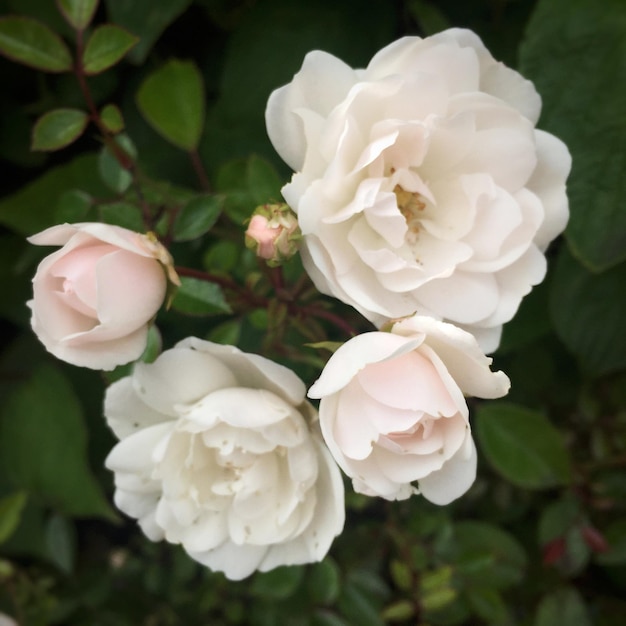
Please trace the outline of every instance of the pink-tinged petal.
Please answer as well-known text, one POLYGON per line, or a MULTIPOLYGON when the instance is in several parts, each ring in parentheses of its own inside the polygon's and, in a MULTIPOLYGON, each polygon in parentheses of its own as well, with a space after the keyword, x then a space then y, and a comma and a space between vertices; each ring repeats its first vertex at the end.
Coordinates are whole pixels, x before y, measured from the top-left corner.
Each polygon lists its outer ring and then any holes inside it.
POLYGON ((477 458, 476 449, 469 431, 467 431, 466 440, 464 444, 453 457, 446 462, 441 469, 419 480, 419 492, 427 499, 435 504, 446 505, 463 495, 472 485, 476 478, 477 458))
POLYGON ((143 402, 137 394, 131 377, 126 377, 115 382, 107 388, 104 400, 104 415, 108 424, 118 439, 123 439, 144 428, 160 423, 171 420, 171 417, 153 409, 143 402))
POLYGON ((502 372, 491 372, 490 367, 492 360, 484 354, 473 335, 452 324, 441 322, 425 316, 415 316, 396 323, 392 331, 412 336, 416 332, 424 333, 427 338, 426 343, 439 357, 458 386, 466 395, 484 398, 497 398, 505 395, 508 391, 510 384, 508 377, 502 372))
MULTIPOLYGON (((331 435, 335 443, 345 457, 356 460, 365 459, 370 453, 380 434, 367 416, 368 404, 362 388, 357 381, 353 381, 339 392, 337 400, 331 435)), ((380 407, 383 411, 386 407, 380 407)))
POLYGON ((571 155, 563 142, 554 136, 541 130, 536 130, 535 135, 538 157, 537 166, 528 183, 528 187, 541 199, 544 207, 544 220, 535 237, 535 243, 543 252, 552 240, 564 230, 568 222, 569 214, 568 199, 566 193, 566 180, 571 168, 571 155))
POLYGON ((294 170, 299 170, 304 162, 305 144, 301 124, 293 114, 295 109, 308 108, 326 117, 337 103, 343 99, 357 79, 353 69, 332 55, 319 51, 313 51, 306 55, 302 67, 290 84, 280 88, 271 94, 266 108, 265 117, 268 135, 274 147, 284 161, 294 170))
POLYGON ((164 300, 167 282, 161 265, 155 259, 140 257, 128 251, 120 250, 101 258, 96 267, 98 296, 98 313, 102 325, 110 329, 112 336, 119 336, 131 331, 146 323, 154 316, 164 300))
POLYGON ((378 402, 389 407, 423 412, 430 415, 454 415, 457 411, 457 407, 450 396, 432 362, 419 351, 411 351, 387 360, 370 365, 358 373, 358 379, 364 391, 378 402))
POLYGON ((320 376, 308 392, 308 398, 321 398, 337 392, 348 384, 358 372, 371 363, 376 363, 412 351, 422 342, 423 338, 419 336, 409 337, 401 337, 382 332, 371 332, 358 335, 342 345, 330 358, 320 376))

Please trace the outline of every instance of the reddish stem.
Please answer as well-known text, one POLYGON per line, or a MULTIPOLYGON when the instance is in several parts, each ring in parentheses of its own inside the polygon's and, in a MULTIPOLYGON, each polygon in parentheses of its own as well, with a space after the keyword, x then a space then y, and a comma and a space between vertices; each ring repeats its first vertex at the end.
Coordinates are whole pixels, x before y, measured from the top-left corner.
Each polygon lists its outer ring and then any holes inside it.
POLYGON ((189 155, 191 162, 193 168, 203 191, 207 192, 211 192, 211 185, 197 148, 189 151, 189 155))

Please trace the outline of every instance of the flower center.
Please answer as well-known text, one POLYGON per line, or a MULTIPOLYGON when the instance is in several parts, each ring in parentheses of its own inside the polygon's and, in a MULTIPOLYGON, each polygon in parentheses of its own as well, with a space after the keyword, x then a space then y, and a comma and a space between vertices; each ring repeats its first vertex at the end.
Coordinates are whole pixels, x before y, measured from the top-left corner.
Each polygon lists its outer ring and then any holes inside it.
POLYGON ((407 191, 399 185, 395 185, 393 191, 396 196, 398 208, 405 219, 408 228, 407 237, 408 243, 416 243, 420 228, 421 216, 421 212, 425 209, 426 205, 419 193, 407 191))

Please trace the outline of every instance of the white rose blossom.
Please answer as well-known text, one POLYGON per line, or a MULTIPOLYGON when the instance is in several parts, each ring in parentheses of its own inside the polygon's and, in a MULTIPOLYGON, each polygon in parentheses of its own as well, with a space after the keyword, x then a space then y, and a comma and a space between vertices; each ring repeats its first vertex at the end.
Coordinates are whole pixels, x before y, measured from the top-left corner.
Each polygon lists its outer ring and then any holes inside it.
POLYGON ((123 512, 137 519, 147 538, 180 544, 192 558, 234 580, 242 579, 257 570, 266 571, 281 565, 302 564, 321 560, 344 525, 343 485, 341 474, 321 438, 315 410, 305 397, 305 385, 292 371, 261 356, 241 352, 236 347, 220 345, 190 337, 160 355, 153 364, 136 363, 133 375, 111 385, 105 395, 105 417, 119 441, 105 462, 115 474, 115 503, 123 512))
POLYGON ((355 491, 392 500, 406 499, 416 492, 436 504, 447 504, 467 491, 474 481, 476 474, 476 450, 472 438, 465 395, 487 398, 501 397, 509 391, 509 380, 503 372, 490 371, 491 358, 485 356, 471 334, 451 324, 421 316, 413 316, 392 324, 390 332, 377 331, 357 335, 338 348, 328 361, 320 377, 307 394, 312 398, 321 398, 319 413, 323 436, 336 461, 352 480, 355 491))
POLYGON ((566 225, 569 209, 564 185, 572 163, 568 150, 558 138, 535 128, 542 103, 532 83, 494 59, 472 31, 451 29, 427 38, 405 37, 377 52, 366 69, 354 70, 329 53, 311 51, 291 83, 273 92, 266 107, 267 132, 277 152, 296 173, 282 193, 297 214, 303 238, 302 254, 305 267, 318 289, 355 307, 375 325, 416 312, 459 324, 475 335, 487 353, 497 348, 503 323, 511 319, 525 294, 545 276, 544 250, 566 225))
POLYGON ((35 245, 63 246, 42 260, 33 279, 33 299, 26 304, 32 309, 31 323, 33 330, 48 351, 58 358, 73 364, 94 369, 108 370, 139 358, 146 347, 149 325, 166 297, 168 279, 175 284, 179 282, 170 256, 166 249, 151 236, 138 233, 117 226, 98 223, 59 224, 28 238, 35 245))

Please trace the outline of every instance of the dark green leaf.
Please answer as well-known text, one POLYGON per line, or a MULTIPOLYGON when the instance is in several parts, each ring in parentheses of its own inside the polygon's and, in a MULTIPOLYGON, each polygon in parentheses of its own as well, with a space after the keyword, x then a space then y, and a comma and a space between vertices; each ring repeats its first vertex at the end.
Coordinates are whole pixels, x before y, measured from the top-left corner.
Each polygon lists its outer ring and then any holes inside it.
POLYGON ((302 566, 283 566, 264 573, 257 573, 252 582, 250 589, 251 593, 259 597, 275 600, 281 600, 290 597, 303 579, 304 570, 302 566))
POLYGON ((27 17, 9 16, 0 19, 0 53, 15 61, 43 71, 57 73, 72 70, 72 58, 68 48, 62 39, 43 23, 27 17))
POLYGON ((622 565, 626 564, 626 520, 622 519, 614 522, 608 527, 604 535, 609 547, 607 551, 599 554, 596 557, 597 562, 606 566, 622 565))
POLYGON ((542 126, 564 140, 572 153, 573 167, 568 184, 571 218, 565 234, 575 254, 588 268, 598 271, 615 265, 626 258, 626 213, 623 209, 623 199, 626 195, 626 115, 626 4, 621 0, 539 0, 526 32, 526 38, 520 50, 520 64, 522 73, 534 81, 543 98, 542 126), (584 77, 584 89, 578 80, 572 80, 573 76, 584 77), (555 36, 554 24, 559 24, 559 35, 555 36))
POLYGON ((253 154, 247 161, 246 180, 247 187, 251 192, 255 205, 282 201, 281 189, 283 182, 273 166, 266 160, 253 154))
POLYGON ((93 201, 90 195, 80 190, 74 189, 62 193, 57 202, 54 214, 54 221, 58 223, 73 223, 83 221, 89 221, 85 219, 92 205, 93 201))
POLYGON ((551 313, 556 332, 569 350, 577 356, 583 370, 591 375, 600 376, 626 367, 626 299, 623 295, 626 282, 626 262, 600 274, 594 274, 580 265, 567 250, 562 249, 556 266, 550 304, 551 313))
POLYGON ((81 407, 72 388, 59 370, 46 365, 37 369, 29 380, 16 387, 7 400, 0 415, 0 460, 3 472, 15 487, 21 488, 42 498, 51 506, 72 516, 95 516, 111 518, 113 514, 87 464, 86 455, 86 438, 81 407))
POLYGON ((120 61, 129 50, 138 43, 138 38, 121 27, 111 24, 103 24, 94 31, 88 40, 84 51, 82 61, 84 70, 87 75, 97 74, 111 67, 120 61))
POLYGON ((76 537, 75 530, 71 522, 66 518, 58 514, 54 514, 47 523, 45 531, 47 551, 51 559, 59 569, 67 574, 73 573, 76 554, 76 537))
POLYGON ((582 514, 579 501, 567 493, 565 496, 555 502, 551 503, 544 509, 540 518, 538 531, 539 539, 539 543, 543 545, 560 537, 564 537, 569 530, 580 523, 582 514))
POLYGON ((497 589, 502 589, 519 583, 523 578, 527 563, 526 555, 523 549, 511 535, 498 527, 487 523, 468 521, 458 523, 454 528, 454 541, 455 551, 453 555, 458 569, 459 574, 462 578, 466 588, 481 587, 491 587, 497 589))
POLYGON ((486 458, 499 473, 513 484, 524 488, 539 489, 566 484, 571 480, 570 460, 560 434, 542 414, 520 406, 504 403, 492 403, 479 406, 476 433, 486 458))
POLYGON ((203 130, 205 103, 203 81, 200 73, 194 62, 175 60, 170 61, 148 76, 141 86, 137 94, 137 104, 145 119, 168 141, 184 150, 191 151, 197 148, 203 130))
POLYGON ((101 221, 105 223, 117 225, 134 231, 141 232, 145 230, 141 210, 135 205, 125 202, 114 202, 116 203, 103 204, 98 207, 101 221))
POLYGON ((231 319, 211 329, 206 338, 210 341, 226 345, 238 345, 241 334, 241 321, 238 319, 231 319))
POLYGON ((352 582, 348 582, 344 587, 338 601, 338 605, 342 615, 352 624, 359 624, 359 626, 384 626, 384 622, 379 615, 379 610, 372 600, 371 596, 352 582))
POLYGON ((553 626, 557 625, 570 626, 591 626, 592 624, 586 607, 583 599, 578 591, 572 587, 564 587, 543 597, 539 605, 535 617, 534 626, 553 626))
POLYGON ((58 7, 69 24, 78 30, 83 30, 90 24, 98 5, 98 0, 57 0, 58 7))
POLYGON ((128 59, 137 64, 143 63, 153 45, 168 25, 176 19, 191 4, 191 0, 169 0, 165 2, 156 2, 152 0, 134 0, 130 1, 106 0, 107 12, 112 21, 126 28, 137 35, 140 39, 139 43, 131 52, 128 59))
POLYGON ((100 113, 101 121, 110 132, 114 134, 121 132, 124 128, 124 121, 120 110, 115 104, 108 104, 101 109, 100 113))
POLYGON ((408 8, 411 14, 419 24, 424 35, 431 35, 450 28, 451 24, 442 11, 432 2, 425 0, 410 0, 408 4, 408 8))
POLYGON ((33 129, 31 149, 37 151, 52 151, 60 149, 72 143, 82 135, 88 123, 88 115, 83 111, 75 109, 56 109, 45 114, 38 119, 33 129))
POLYGON ((209 315, 230 313, 231 309, 225 299, 222 291, 219 285, 198 279, 187 277, 181 277, 181 285, 178 289, 172 303, 172 308, 182 313, 193 315, 209 315))
POLYGON ((41 176, 12 195, 4 198, 0 203, 0 222, 19 233, 26 235, 31 235, 58 222, 55 216, 57 204, 62 194, 67 191, 77 189, 82 190, 98 197, 106 197, 108 192, 102 183, 98 174, 97 159, 95 155, 85 154, 66 164, 51 169, 41 176))
POLYGON ((335 602, 340 592, 340 572, 338 566, 330 557, 326 557, 323 561, 312 565, 307 578, 307 586, 310 598, 314 601, 316 605, 329 605, 335 602))
POLYGON ((224 197, 221 195, 202 195, 194 198, 185 204, 177 216, 174 225, 174 241, 186 241, 198 238, 208 232, 220 216, 224 202, 224 197))
POLYGON ((19 525, 23 508, 26 503, 27 495, 24 491, 20 491, 4 497, 0 501, 0 543, 8 539, 19 525))

